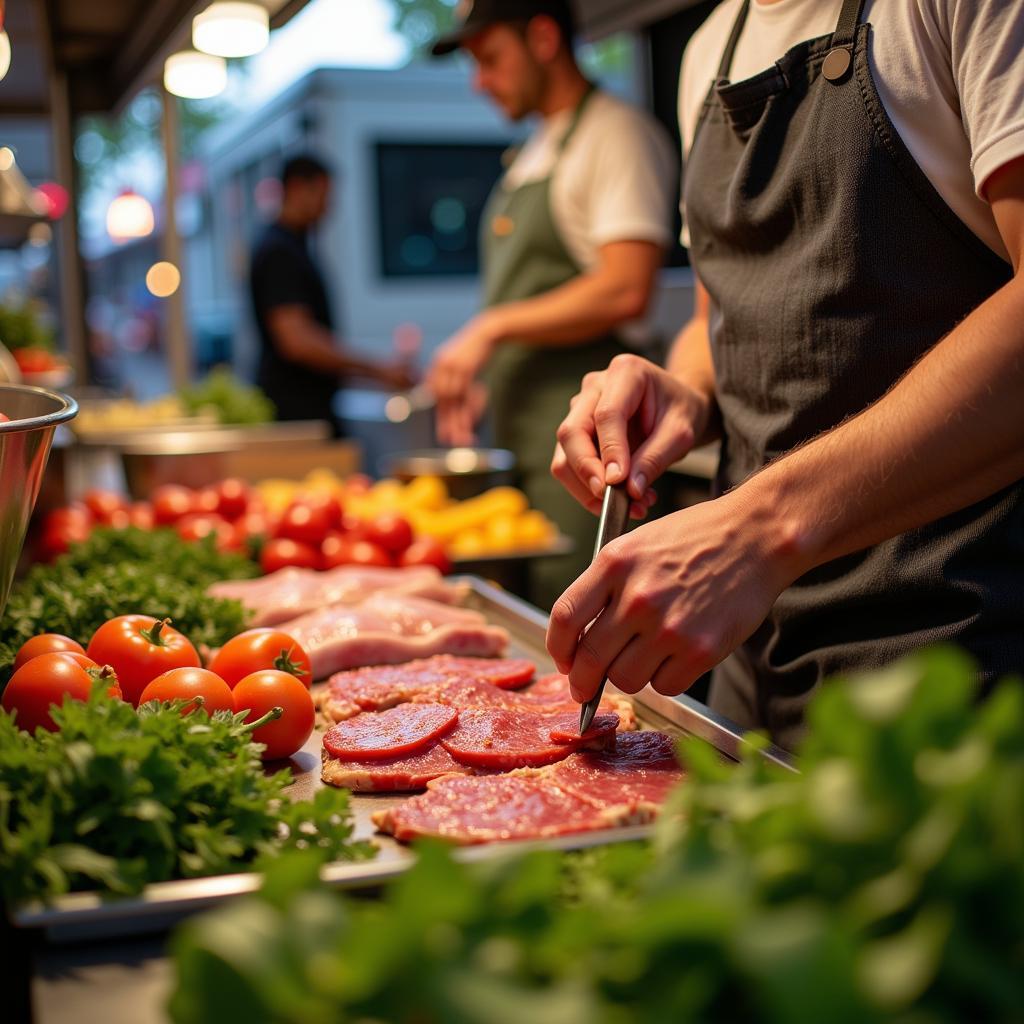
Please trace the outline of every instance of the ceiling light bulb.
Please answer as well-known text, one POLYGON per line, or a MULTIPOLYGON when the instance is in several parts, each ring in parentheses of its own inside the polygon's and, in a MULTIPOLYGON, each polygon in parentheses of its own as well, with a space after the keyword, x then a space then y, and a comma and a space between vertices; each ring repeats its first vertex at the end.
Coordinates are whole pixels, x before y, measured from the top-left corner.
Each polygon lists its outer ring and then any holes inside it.
POLYGON ((164 85, 167 91, 182 98, 198 99, 211 98, 223 92, 227 84, 227 72, 226 61, 220 57, 194 51, 183 51, 171 55, 166 59, 164 69, 164 85))
POLYGON ((193 19, 192 40, 195 48, 206 53, 223 57, 243 57, 253 55, 263 50, 269 42, 269 12, 258 3, 233 2, 215 2, 193 19))

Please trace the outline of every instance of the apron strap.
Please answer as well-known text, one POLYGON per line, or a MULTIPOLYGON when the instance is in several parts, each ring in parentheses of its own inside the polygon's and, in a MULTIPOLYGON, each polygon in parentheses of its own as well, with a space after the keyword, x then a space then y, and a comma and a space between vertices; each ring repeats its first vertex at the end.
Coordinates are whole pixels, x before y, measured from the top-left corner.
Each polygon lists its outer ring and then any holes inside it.
POLYGON ((852 41, 861 18, 864 0, 844 0, 833 38, 835 45, 842 45, 852 41))
POLYGON ((832 48, 822 64, 822 77, 833 84, 839 84, 845 80, 853 62, 852 51, 857 29, 860 21, 864 0, 844 0, 832 41, 832 48))
POLYGON ((744 0, 735 20, 720 62, 717 74, 717 80, 722 81, 728 78, 734 54, 747 18, 750 0, 744 0))
POLYGON ((588 82, 587 90, 575 110, 564 134, 557 148, 557 158, 561 158, 567 148, 579 125, 586 108, 598 89, 594 83, 588 82))

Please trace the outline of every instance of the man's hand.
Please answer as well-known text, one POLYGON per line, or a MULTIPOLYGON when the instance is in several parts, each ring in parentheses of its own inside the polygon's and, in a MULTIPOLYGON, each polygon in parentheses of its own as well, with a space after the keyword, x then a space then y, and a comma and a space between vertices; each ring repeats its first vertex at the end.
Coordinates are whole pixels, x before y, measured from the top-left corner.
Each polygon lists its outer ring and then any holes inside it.
POLYGON ((464 396, 459 399, 438 401, 435 414, 435 427, 439 442, 448 446, 473 446, 476 442, 476 427, 486 407, 488 392, 486 387, 480 382, 473 382, 464 396))
POLYGON ((375 368, 374 376, 377 381, 387 388, 396 391, 407 391, 416 384, 416 376, 412 367, 404 361, 396 361, 387 363, 378 364, 375 368))
POLYGON ((614 358, 606 371, 588 373, 583 379, 581 391, 571 402, 570 412, 557 431, 558 441, 551 467, 552 473, 585 508, 599 513, 605 484, 616 484, 628 479, 634 518, 643 518, 656 498, 651 486, 669 466, 688 453, 705 431, 709 416, 709 401, 673 375, 637 355, 621 355, 614 358))
POLYGON ((470 321, 438 349, 426 374, 425 383, 440 402, 464 401, 472 384, 489 359, 499 339, 493 325, 493 319, 486 311, 470 321))
POLYGON ((606 546, 589 569, 568 589, 553 607, 546 646, 560 671, 567 673, 574 698, 580 703, 592 697, 605 677, 626 693, 636 693, 649 682, 661 694, 678 695, 742 643, 767 616, 776 598, 800 573, 790 540, 775 535, 761 513, 745 505, 738 491, 642 526, 606 546))

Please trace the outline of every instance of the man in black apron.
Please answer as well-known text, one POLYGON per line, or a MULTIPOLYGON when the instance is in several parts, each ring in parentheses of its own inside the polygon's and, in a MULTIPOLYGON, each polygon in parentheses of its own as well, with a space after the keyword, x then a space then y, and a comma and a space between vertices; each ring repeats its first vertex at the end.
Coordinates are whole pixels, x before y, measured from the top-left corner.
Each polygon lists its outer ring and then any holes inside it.
POLYGON ((587 563, 595 526, 592 514, 575 503, 549 475, 554 434, 586 372, 606 368, 613 357, 629 350, 622 328, 643 316, 669 238, 666 231, 674 175, 672 155, 659 127, 652 120, 593 87, 581 73, 572 54, 573 16, 567 0, 481 0, 463 6, 461 26, 434 46, 435 55, 464 46, 475 56, 478 82, 513 120, 540 114, 544 122, 494 190, 481 221, 481 246, 485 312, 442 346, 426 378, 439 402, 438 433, 444 443, 469 444, 474 440, 475 418, 484 408, 471 409, 482 376, 496 444, 515 452, 520 484, 534 506, 548 515, 577 546, 572 556, 539 560, 530 569, 530 598, 547 608, 587 563), (584 179, 588 152, 606 180, 584 179), (543 169, 534 175, 522 168, 532 160, 543 169))
POLYGON ((862 17, 863 0, 844 0, 833 32, 796 45, 766 71, 733 84, 728 75, 750 2, 740 4, 713 87, 707 95, 687 163, 685 197, 694 266, 701 283, 697 314, 678 340, 666 372, 631 356, 587 382, 564 425, 552 469, 582 504, 594 502, 589 481, 628 482, 634 498, 691 445, 720 436, 723 444, 716 499, 642 527, 619 541, 555 605, 547 644, 580 700, 589 697, 604 676, 633 693, 649 682, 662 693, 678 693, 715 664, 711 705, 745 726, 764 728, 785 747, 799 741, 807 699, 822 679, 834 673, 880 666, 927 643, 951 640, 975 655, 985 682, 1024 667, 1024 282, 1024 159, 1014 158, 987 179, 984 191, 1011 260, 1001 259, 956 216, 914 160, 881 103, 868 56, 872 28, 862 17), (630 453, 625 443, 629 423, 646 438, 630 453))

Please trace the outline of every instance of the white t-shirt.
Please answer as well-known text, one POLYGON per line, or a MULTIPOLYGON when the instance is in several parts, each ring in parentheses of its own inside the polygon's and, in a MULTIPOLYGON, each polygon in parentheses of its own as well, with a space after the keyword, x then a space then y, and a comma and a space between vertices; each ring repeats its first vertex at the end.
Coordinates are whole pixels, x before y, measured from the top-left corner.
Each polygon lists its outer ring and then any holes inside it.
MULTIPOLYGON (((619 241, 647 241, 668 247, 671 241, 672 207, 676 200, 677 160, 667 133, 654 118, 604 91, 593 94, 560 160, 558 151, 574 112, 565 110, 543 120, 520 151, 502 181, 509 190, 553 175, 551 186, 552 215, 558 231, 574 261, 585 270, 597 265, 601 246, 619 241)), ((636 323, 619 328, 624 340, 641 345, 649 334, 645 325, 636 323)))
MULTIPOLYGON (((1009 258, 988 204, 980 195, 986 179, 1007 162, 1024 155, 1024 4, 1018 0, 866 0, 863 20, 871 23, 868 60, 883 105, 907 148, 931 183, 956 215, 1001 258, 1009 258)), ((735 83, 767 69, 796 43, 835 31, 842 0, 778 0, 770 4, 753 0, 728 76, 735 83)), ((703 101, 716 75, 720 59, 742 0, 724 0, 692 38, 683 56, 679 110, 685 156, 691 144, 703 101)), ((683 243, 689 244, 684 222, 683 243)))

